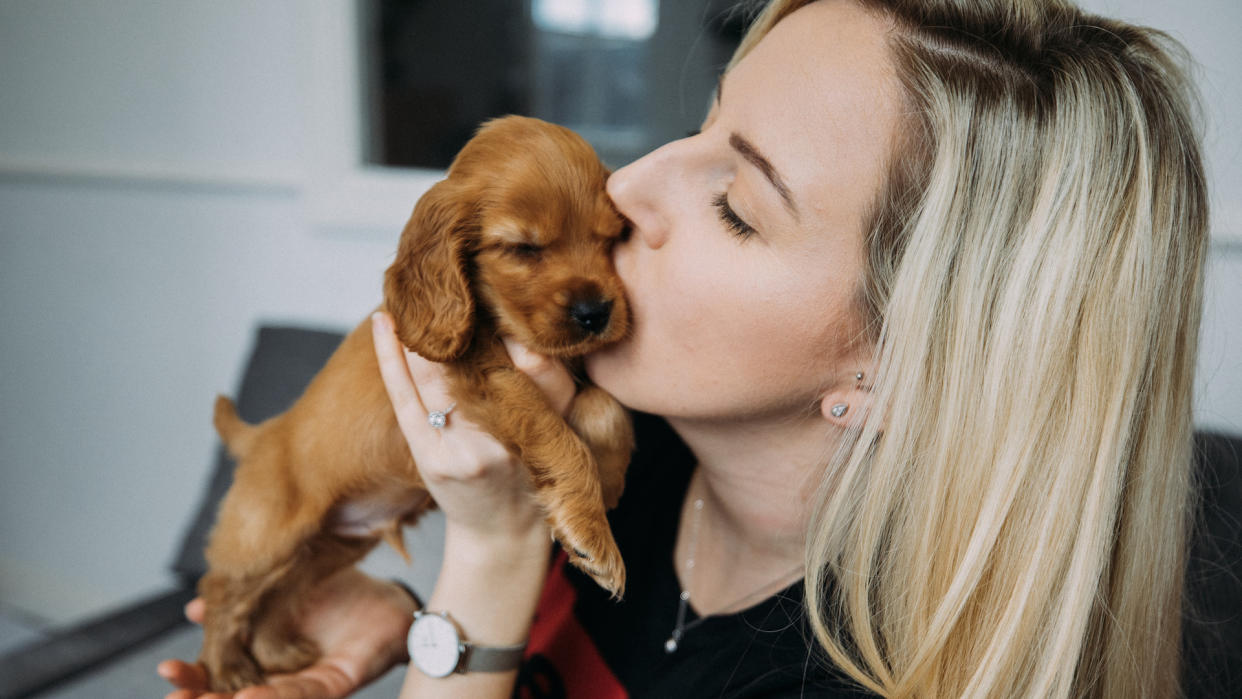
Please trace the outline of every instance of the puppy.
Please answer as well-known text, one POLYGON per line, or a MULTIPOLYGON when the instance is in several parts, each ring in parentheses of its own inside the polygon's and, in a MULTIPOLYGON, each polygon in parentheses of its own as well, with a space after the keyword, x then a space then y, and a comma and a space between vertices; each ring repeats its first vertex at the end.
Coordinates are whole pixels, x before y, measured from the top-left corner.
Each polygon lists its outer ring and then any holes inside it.
MULTIPOLYGON (((609 253, 625 227, 604 191, 607 172, 587 143, 567 129, 531 118, 507 117, 486 123, 455 159, 446 176, 420 199, 403 233, 396 258, 385 274, 383 307, 393 316, 401 342, 424 357, 446 364, 455 408, 449 419, 465 418, 489 431, 528 467, 534 490, 553 533, 576 564, 617 597, 624 588, 625 570, 604 515, 618 500, 634 440, 628 414, 613 398, 595 386, 581 384, 566 420, 553 410, 537 386, 512 365, 500 337, 510 336, 537 352, 569 361, 622 337, 628 330, 628 305, 609 253)), ((214 426, 238 462, 234 483, 223 501, 206 552, 209 570, 198 585, 207 609, 201 658, 213 690, 236 690, 262 681, 266 673, 291 672, 316 660, 320 650, 295 628, 299 606, 312 584, 362 558, 382 537, 407 557, 400 531, 433 505, 400 431, 379 374, 368 319, 353 330, 289 411, 255 426, 241 422, 228 398, 217 398, 214 426)))

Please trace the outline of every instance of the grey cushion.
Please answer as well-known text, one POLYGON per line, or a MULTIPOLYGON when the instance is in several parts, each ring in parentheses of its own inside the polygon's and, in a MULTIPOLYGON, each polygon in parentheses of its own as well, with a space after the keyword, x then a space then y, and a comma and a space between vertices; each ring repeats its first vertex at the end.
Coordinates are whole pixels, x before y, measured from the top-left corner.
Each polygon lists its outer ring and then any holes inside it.
MULTIPOLYGON (((234 464, 222 448, 218 448, 207 490, 192 518, 173 566, 182 581, 181 586, 94 619, 83 621, 48 637, 0 655, 0 699, 30 696, 49 687, 73 680, 73 686, 94 687, 101 672, 86 672, 148 643, 172 629, 189 626, 182 613, 183 606, 194 594, 194 584, 207 568, 202 553, 220 501, 232 481, 234 464)), ((292 327, 265 326, 258 329, 237 400, 240 416, 255 423, 287 409, 300 395, 343 338, 343 333, 292 327)), ((167 691, 167 685, 154 676, 154 662, 143 666, 142 677, 155 679, 150 691, 106 693, 101 689, 81 696, 106 697, 160 696, 167 691)), ((197 646, 190 652, 158 656, 162 657, 196 657, 197 646)), ((129 655, 107 667, 133 662, 129 655)), ((202 396, 204 403, 213 397, 202 396)))

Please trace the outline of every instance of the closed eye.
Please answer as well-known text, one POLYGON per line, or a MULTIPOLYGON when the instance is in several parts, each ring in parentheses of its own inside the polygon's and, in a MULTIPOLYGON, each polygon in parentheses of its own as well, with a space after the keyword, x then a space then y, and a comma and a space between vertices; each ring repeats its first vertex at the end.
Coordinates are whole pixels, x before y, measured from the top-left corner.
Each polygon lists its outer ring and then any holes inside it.
POLYGON ((543 250, 543 248, 537 245, 529 243, 520 243, 506 246, 507 251, 514 255, 522 258, 531 259, 539 257, 543 250))
POLYGON ((718 216, 725 225, 734 235, 743 240, 747 239, 756 234, 756 230, 740 217, 730 206, 725 192, 721 192, 712 199, 712 204, 717 210, 718 216))

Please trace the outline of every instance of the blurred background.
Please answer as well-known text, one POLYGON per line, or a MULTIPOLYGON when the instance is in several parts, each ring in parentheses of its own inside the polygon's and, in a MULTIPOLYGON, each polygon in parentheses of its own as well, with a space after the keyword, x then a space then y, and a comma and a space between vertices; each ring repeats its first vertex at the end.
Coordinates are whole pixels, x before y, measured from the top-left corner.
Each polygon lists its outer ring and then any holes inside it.
MULTIPOLYGON (((256 325, 266 321, 345 330, 363 318, 380 299, 380 282, 408 213, 480 120, 506 112, 528 113, 565 124, 589 137, 607 162, 616 167, 696 127, 744 21, 714 0, 213 0, 0 0, 0 614, 35 634, 160 589, 211 468, 216 439, 209 422, 213 396, 235 391, 256 325)), ((1242 113, 1242 6, 1234 0, 1089 0, 1088 8, 1168 30, 1197 58, 1206 116, 1215 216, 1195 418, 1200 427, 1242 434, 1242 143, 1237 115, 1242 113)))

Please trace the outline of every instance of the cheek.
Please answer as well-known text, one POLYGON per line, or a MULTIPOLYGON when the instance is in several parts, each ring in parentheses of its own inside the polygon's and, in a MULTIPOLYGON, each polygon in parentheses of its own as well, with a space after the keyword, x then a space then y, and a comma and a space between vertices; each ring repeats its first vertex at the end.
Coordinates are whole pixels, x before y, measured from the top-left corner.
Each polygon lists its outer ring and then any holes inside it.
POLYGON ((712 357, 712 362, 702 362, 709 370, 727 373, 746 381, 761 381, 790 372, 804 372, 810 369, 823 349, 824 326, 831 307, 820 290, 792 283, 785 270, 768 270, 760 277, 739 275, 717 280, 706 279, 697 285, 697 293, 686 296, 684 302, 676 306, 673 313, 682 328, 684 341, 695 345, 685 347, 693 363, 712 357))
POLYGON ((741 362, 748 353, 744 348, 788 330, 788 324, 776 307, 782 294, 780 289, 765 288, 735 268, 727 256, 705 255, 678 255, 675 259, 686 264, 663 264, 666 260, 653 260, 625 278, 635 320, 634 332, 629 341, 617 346, 605 364, 615 370, 622 366, 631 371, 656 375, 674 374, 680 379, 708 372, 735 371, 743 368, 741 362))
MULTIPOLYGON (((723 409, 803 399, 844 359, 852 326, 849 309, 850 283, 816 274, 817 270, 793 269, 773 257, 757 262, 753 256, 741 264, 730 255, 699 255, 678 256, 688 264, 644 266, 632 283, 639 329, 630 341, 591 359, 588 367, 594 380, 633 407, 643 409, 709 411, 713 402, 723 409), (702 403, 697 410, 689 403, 702 403)), ((767 254, 742 247, 738 252, 767 254)))

